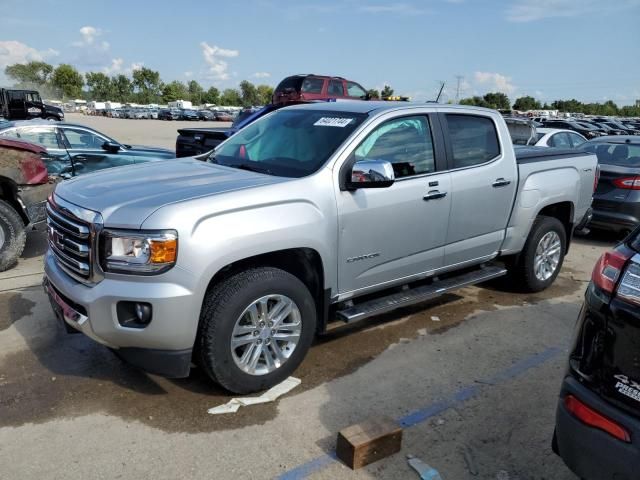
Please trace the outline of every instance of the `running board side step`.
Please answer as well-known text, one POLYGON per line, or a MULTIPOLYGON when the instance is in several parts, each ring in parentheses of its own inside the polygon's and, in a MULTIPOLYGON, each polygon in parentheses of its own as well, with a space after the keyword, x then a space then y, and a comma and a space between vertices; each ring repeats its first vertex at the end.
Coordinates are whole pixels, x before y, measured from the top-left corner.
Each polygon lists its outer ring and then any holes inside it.
POLYGON ((456 276, 436 281, 429 285, 420 286, 370 300, 336 311, 337 320, 348 323, 358 321, 403 307, 433 299, 444 294, 460 288, 484 282, 505 275, 508 271, 502 267, 490 265, 479 269, 456 276))

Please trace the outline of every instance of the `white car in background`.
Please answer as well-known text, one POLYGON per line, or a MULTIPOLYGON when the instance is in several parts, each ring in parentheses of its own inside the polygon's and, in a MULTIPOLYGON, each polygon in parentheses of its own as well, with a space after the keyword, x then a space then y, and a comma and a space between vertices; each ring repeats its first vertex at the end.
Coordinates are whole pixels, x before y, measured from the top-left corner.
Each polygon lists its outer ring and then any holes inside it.
POLYGON ((575 148, 587 141, 585 137, 571 130, 539 127, 541 128, 536 128, 536 133, 537 137, 535 146, 567 148, 575 148))

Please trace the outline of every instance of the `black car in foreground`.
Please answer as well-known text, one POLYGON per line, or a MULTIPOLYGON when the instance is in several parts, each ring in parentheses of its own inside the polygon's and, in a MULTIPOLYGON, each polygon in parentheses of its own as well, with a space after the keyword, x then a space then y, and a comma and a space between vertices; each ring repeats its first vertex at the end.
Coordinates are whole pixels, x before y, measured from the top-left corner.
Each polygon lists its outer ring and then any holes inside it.
POLYGON ((589 225, 590 228, 620 232, 628 232, 634 229, 640 222, 640 136, 628 136, 608 136, 596 138, 585 143, 581 148, 597 155, 600 172, 600 176, 593 200, 593 217, 589 225))
POLYGON ((575 336, 570 352, 568 369, 562 384, 556 417, 556 425, 552 445, 553 449, 574 473, 585 480, 635 480, 640 478, 640 228, 637 228, 612 251, 603 254, 594 268, 575 330, 575 336))

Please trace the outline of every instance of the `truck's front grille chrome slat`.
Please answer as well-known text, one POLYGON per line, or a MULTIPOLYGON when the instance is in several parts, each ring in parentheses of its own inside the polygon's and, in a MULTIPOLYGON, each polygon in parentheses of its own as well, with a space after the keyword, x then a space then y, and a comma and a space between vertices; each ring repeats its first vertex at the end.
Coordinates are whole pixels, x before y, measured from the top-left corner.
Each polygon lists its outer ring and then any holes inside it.
POLYGON ((51 253, 62 269, 75 279, 84 283, 93 283, 95 275, 96 225, 87 222, 84 210, 77 213, 84 218, 79 218, 69 209, 57 206, 56 197, 47 203, 47 213, 48 241, 51 253))

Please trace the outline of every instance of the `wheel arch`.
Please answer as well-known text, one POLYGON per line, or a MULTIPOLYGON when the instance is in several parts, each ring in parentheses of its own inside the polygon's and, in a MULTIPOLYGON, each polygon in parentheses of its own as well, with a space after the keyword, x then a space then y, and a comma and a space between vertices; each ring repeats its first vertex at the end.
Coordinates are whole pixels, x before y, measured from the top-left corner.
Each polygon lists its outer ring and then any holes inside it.
POLYGON ((574 203, 570 201, 563 201, 547 205, 540 209, 536 216, 536 218, 540 216, 545 216, 555 218, 561 222, 564 227, 565 231, 566 244, 565 249, 565 255, 568 253, 573 234, 574 203))
POLYGON ((4 176, 0 176, 0 199, 8 203, 20 216, 25 225, 29 224, 29 219, 22 203, 20 202, 18 194, 18 185, 11 179, 4 176))

